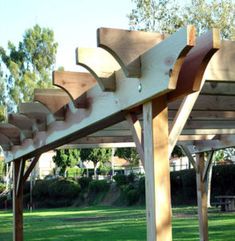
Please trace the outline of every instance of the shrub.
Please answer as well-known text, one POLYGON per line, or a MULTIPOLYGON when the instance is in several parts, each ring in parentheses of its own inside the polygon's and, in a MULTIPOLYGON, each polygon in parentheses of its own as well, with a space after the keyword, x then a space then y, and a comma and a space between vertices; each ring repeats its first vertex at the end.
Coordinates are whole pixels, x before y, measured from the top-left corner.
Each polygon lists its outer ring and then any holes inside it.
POLYGON ((127 205, 131 205, 136 204, 139 200, 139 192, 135 189, 131 189, 133 190, 130 190, 126 193, 127 205))
POLYGON ((89 186, 89 184, 92 180, 91 177, 82 177, 78 179, 78 184, 79 182, 82 191, 87 190, 89 186))
POLYGON ((45 198, 49 197, 50 189, 50 185, 55 181, 53 180, 37 180, 33 188, 33 195, 36 199, 41 200, 45 198))
POLYGON ((118 174, 113 177, 113 178, 115 181, 117 185, 117 186, 121 187, 123 185, 127 184, 128 182, 127 176, 123 174, 118 174))
POLYGON ((54 182, 50 185, 50 197, 55 198, 61 198, 68 199, 73 198, 79 195, 80 189, 80 185, 74 181, 66 179, 61 179, 63 180, 58 180, 54 182))
POLYGON ((109 183, 105 180, 94 180, 90 182, 89 185, 89 193, 107 192, 109 190, 110 184, 111 183, 109 183))

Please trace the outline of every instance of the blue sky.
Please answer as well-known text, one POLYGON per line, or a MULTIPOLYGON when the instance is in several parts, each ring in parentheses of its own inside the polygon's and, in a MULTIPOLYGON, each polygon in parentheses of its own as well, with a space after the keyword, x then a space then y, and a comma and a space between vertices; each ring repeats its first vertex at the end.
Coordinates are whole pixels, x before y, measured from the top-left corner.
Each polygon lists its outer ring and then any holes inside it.
POLYGON ((8 40, 9 40, 17 44, 26 29, 30 28, 36 24, 38 24, 42 27, 48 27, 54 30, 56 40, 59 44, 57 58, 56 67, 60 66, 64 66, 66 70, 75 70, 79 68, 75 65, 75 47, 96 47, 96 29, 99 27, 107 27, 128 29, 128 19, 126 15, 131 12, 132 4, 131 0, 46 0, 0 0, 0 7, 1 11, 0 20, 0 45, 6 47, 8 40))

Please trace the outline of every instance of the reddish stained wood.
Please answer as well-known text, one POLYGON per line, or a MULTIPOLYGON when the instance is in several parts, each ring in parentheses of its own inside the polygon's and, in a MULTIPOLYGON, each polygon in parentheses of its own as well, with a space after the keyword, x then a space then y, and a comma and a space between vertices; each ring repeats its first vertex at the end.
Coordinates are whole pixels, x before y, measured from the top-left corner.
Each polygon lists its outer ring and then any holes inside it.
POLYGON ((60 71, 54 71, 53 74, 53 85, 57 86, 63 89, 70 97, 73 102, 74 102, 75 106, 77 106, 77 104, 76 100, 81 96, 88 90, 93 87, 97 83, 95 78, 89 73, 81 72, 60 71))
POLYGON ((124 71, 127 77, 140 77, 141 73, 140 68, 141 66, 139 57, 145 52, 166 38, 164 34, 150 32, 125 30, 108 28, 99 28, 97 31, 97 42, 98 46, 103 48, 113 55, 120 65, 124 71))
POLYGON ((23 185, 27 180, 27 179, 37 163, 41 155, 40 154, 36 156, 32 159, 32 160, 29 166, 25 172, 22 179, 23 185))
POLYGON ((210 60, 215 52, 219 49, 220 45, 220 41, 219 32, 217 29, 212 29, 214 30, 208 32, 197 39, 197 44, 191 50, 187 55, 183 64, 182 65, 178 78, 176 90, 173 91, 168 94, 168 101, 172 101, 176 99, 187 95, 200 89, 201 83, 203 76, 205 70, 210 60))

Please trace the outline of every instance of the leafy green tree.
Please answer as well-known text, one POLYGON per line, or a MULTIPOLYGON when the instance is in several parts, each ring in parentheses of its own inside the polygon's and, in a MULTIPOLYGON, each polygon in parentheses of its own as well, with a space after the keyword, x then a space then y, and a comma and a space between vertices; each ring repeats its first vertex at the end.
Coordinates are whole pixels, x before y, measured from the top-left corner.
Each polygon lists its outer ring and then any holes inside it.
POLYGON ((126 147, 128 148, 117 148, 115 154, 113 155, 120 157, 118 158, 122 158, 126 160, 130 163, 131 166, 138 166, 139 164, 140 158, 136 149, 137 148, 130 147, 126 147))
POLYGON ((132 0, 134 4, 134 7, 128 16, 131 29, 154 31, 162 33, 167 33, 171 34, 181 27, 191 24, 196 25, 199 35, 207 29, 215 28, 219 28, 223 37, 227 39, 235 39, 235 2, 231 0, 214 0, 210 1, 204 0, 193 0, 182 3, 181 1, 161 0, 132 0))
POLYGON ((64 175, 65 176, 67 168, 69 167, 73 167, 78 164, 80 157, 80 150, 78 149, 58 149, 57 151, 56 149, 56 154, 53 158, 54 163, 60 168, 60 175, 64 175))
MULTIPOLYGON (((23 36, 23 40, 19 42, 17 48, 13 43, 9 41, 7 50, 0 46, 0 51, 1 63, 5 63, 4 64, 7 70, 6 77, 7 84, 6 87, 6 92, 8 96, 7 101, 8 110, 12 110, 15 105, 23 101, 31 101, 33 96, 33 92, 34 88, 43 88, 47 87, 51 85, 51 72, 55 59, 58 44, 54 40, 54 35, 53 31, 47 28, 42 28, 38 25, 35 25, 33 28, 26 30, 23 36)), ((2 81, 0 81, 0 88, 4 88, 2 85, 2 81)))
POLYGON ((80 156, 82 161, 92 161, 94 165, 94 174, 96 180, 97 178, 97 169, 98 163, 104 163, 110 160, 112 153, 112 149, 110 148, 89 148, 87 149, 81 149, 80 152, 80 156))

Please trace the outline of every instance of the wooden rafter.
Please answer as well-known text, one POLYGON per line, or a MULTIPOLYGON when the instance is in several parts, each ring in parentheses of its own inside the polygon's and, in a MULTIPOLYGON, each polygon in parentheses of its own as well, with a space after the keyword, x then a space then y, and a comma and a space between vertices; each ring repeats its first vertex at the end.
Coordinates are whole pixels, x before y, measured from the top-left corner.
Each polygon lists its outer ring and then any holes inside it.
POLYGON ((76 107, 80 107, 79 106, 77 102, 77 99, 84 94, 90 89, 97 83, 95 78, 89 73, 64 71, 54 71, 53 74, 53 85, 57 86, 64 90, 70 97, 74 103, 76 107))
MULTIPOLYGON (((146 52, 141 56, 142 62, 142 75, 141 79, 130 78, 126 78, 123 74, 122 70, 115 72, 117 88, 115 94, 107 92, 105 94, 97 85, 86 92, 88 98, 91 106, 87 109, 82 109, 66 112, 66 122, 59 122, 48 118, 48 114, 45 113, 47 120, 47 125, 53 122, 53 125, 47 126, 47 131, 44 133, 35 133, 34 141, 26 140, 21 147, 14 146, 10 154, 5 156, 8 160, 20 158, 22 155, 31 158, 37 154, 85 136, 98 130, 123 120, 122 112, 140 104, 149 99, 155 97, 160 96, 164 93, 171 91, 172 84, 170 82, 173 80, 165 73, 176 67, 175 74, 180 71, 179 60, 184 55, 193 47, 191 42, 192 33, 187 28, 179 31, 158 44, 146 52), (175 53, 166 64, 165 60, 169 58, 169 52, 175 53), (139 92, 139 83, 141 82, 142 89, 139 92), (132 90, 131 95, 129 90, 132 90)), ((31 110, 25 108, 21 113, 32 115, 36 111, 29 106, 31 110)), ((43 111, 38 113, 42 115, 43 111)))
POLYGON ((122 68, 124 72, 127 77, 141 77, 141 63, 140 56, 145 52, 153 47, 167 37, 163 34, 138 31, 133 31, 117 29, 103 28, 99 28, 97 31, 97 43, 99 47, 103 48, 113 55, 118 62, 122 68))
POLYGON ((96 80, 103 91, 115 91, 116 87, 116 81, 115 74, 114 72, 121 68, 120 67, 117 61, 106 51, 101 48, 78 48, 76 52, 77 55, 76 60, 77 58, 77 63, 87 69, 93 76, 96 80))

